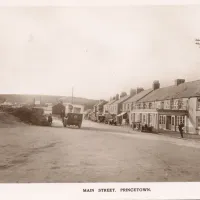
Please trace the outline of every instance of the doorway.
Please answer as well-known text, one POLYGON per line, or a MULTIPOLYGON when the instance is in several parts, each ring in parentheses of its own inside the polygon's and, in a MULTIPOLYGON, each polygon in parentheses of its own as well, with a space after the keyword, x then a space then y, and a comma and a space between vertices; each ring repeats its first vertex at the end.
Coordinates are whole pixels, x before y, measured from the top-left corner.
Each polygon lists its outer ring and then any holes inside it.
POLYGON ((171 130, 171 116, 167 116, 166 121, 166 129, 171 130))

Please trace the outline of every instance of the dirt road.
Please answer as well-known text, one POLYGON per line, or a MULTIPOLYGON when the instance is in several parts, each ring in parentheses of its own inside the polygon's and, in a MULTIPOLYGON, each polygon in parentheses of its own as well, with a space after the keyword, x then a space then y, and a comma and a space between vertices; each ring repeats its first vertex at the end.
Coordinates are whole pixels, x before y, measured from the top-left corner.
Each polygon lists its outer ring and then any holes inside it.
POLYGON ((23 126, 8 128, 0 128, 0 181, 3 182, 104 182, 123 181, 127 182, 132 181, 200 181, 200 170, 199 172, 200 161, 199 157, 200 153, 200 143, 150 134, 134 132, 130 129, 106 125, 85 121, 81 129, 69 128, 63 128, 60 121, 54 121, 54 127, 23 126))

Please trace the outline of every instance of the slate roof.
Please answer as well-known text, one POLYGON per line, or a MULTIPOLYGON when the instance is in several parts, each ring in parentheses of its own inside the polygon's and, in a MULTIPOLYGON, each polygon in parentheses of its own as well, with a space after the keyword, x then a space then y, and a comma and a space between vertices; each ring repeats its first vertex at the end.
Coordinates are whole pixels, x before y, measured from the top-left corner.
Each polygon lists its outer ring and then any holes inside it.
POLYGON ((116 100, 112 100, 110 101, 106 104, 104 105, 109 105, 113 104, 116 100))
POLYGON ((177 86, 175 85, 162 88, 153 91, 139 101, 140 102, 160 101, 162 100, 173 99, 185 98, 196 97, 200 96, 200 80, 196 80, 198 81, 186 82, 181 84, 177 86))
POLYGON ((104 101, 101 101, 98 105, 98 106, 107 104, 109 102, 102 100, 104 101))
POLYGON ((113 103, 116 104, 122 103, 131 97, 130 95, 125 95, 127 96, 122 97, 118 100, 113 103))
POLYGON ((147 90, 142 91, 139 93, 130 98, 126 101, 123 103, 129 103, 136 102, 142 98, 146 95, 150 93, 150 92, 154 90, 151 89, 147 89, 147 90))

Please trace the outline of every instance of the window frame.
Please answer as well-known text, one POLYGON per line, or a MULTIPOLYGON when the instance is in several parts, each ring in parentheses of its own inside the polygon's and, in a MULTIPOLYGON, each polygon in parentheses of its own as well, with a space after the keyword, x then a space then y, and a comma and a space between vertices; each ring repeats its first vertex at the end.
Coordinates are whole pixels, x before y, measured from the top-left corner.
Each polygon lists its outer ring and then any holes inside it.
POLYGON ((197 116, 197 120, 196 125, 197 123, 197 128, 200 128, 200 116, 197 116))
POLYGON ((200 97, 198 97, 197 100, 197 110, 200 110, 200 97))
POLYGON ((171 121, 172 119, 171 124, 173 127, 175 124, 175 115, 174 117, 173 115, 171 121))

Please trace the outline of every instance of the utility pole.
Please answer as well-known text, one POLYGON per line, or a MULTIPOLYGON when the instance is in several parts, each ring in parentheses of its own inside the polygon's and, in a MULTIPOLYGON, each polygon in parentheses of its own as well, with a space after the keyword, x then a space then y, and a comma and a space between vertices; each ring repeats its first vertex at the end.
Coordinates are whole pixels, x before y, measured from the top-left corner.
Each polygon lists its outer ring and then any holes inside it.
POLYGON ((73 86, 72 88, 72 106, 73 104, 73 86))

